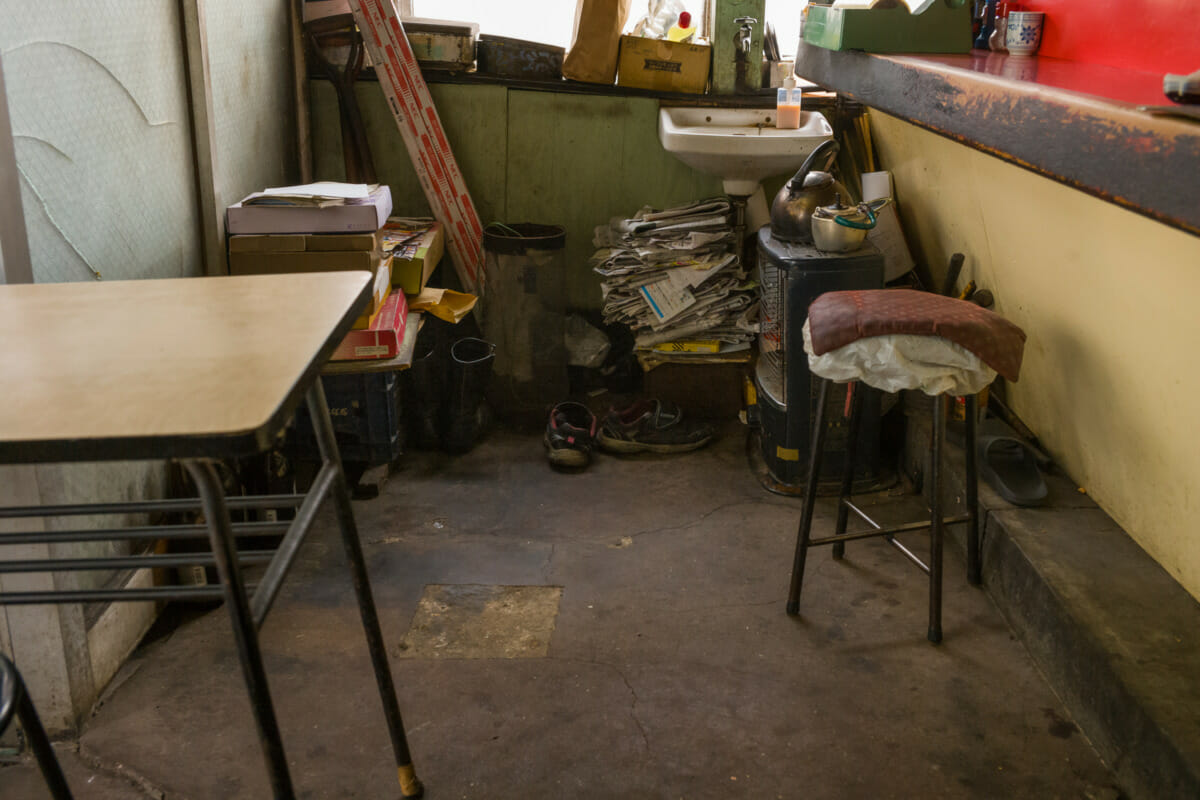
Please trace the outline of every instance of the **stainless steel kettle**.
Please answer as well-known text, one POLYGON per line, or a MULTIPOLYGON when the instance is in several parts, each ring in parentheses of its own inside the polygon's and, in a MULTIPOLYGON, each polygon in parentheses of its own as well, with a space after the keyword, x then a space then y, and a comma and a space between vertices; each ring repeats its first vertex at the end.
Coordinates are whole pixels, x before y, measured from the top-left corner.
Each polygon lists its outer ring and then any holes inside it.
POLYGON ((771 210, 770 232, 777 239, 788 242, 812 244, 812 215, 818 207, 831 204, 836 195, 849 196, 846 190, 829 171, 840 148, 836 140, 827 140, 820 145, 808 156, 800 170, 781 189, 775 198, 771 210))

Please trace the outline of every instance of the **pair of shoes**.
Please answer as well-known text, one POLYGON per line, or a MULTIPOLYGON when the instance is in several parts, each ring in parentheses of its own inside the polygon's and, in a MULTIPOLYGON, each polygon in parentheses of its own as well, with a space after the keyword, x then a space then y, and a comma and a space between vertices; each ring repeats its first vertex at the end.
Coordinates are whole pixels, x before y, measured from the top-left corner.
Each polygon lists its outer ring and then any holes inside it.
POLYGON ((599 435, 599 442, 602 448, 609 452, 625 454, 647 452, 662 454, 683 453, 701 448, 713 438, 713 430, 710 425, 685 421, 678 406, 653 399, 639 401, 624 409, 609 411, 599 435))
POLYGON ((577 468, 586 467, 589 463, 597 432, 597 420, 590 410, 581 403, 570 401, 557 404, 551 411, 544 437, 544 443, 549 461, 554 467, 577 468))

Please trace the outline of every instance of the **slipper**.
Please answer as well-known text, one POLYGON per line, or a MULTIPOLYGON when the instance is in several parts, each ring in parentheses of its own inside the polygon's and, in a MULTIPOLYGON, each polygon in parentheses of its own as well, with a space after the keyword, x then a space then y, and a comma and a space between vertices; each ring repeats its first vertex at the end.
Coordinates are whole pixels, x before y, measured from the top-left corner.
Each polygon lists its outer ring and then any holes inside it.
POLYGON ((1007 501, 1017 506, 1037 506, 1047 498, 1048 490, 1038 466, 1037 451, 1001 419, 989 418, 980 422, 976 442, 979 474, 1007 501))

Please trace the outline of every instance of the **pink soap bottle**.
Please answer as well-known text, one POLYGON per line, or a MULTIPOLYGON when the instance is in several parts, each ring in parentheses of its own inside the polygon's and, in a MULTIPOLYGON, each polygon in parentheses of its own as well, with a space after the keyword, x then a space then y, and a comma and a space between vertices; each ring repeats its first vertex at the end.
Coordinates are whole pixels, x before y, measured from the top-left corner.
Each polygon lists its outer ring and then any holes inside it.
POLYGON ((795 76, 789 74, 784 81, 784 86, 777 90, 777 104, 776 127, 780 129, 796 129, 800 127, 801 121, 801 112, 802 90, 796 86, 795 76))

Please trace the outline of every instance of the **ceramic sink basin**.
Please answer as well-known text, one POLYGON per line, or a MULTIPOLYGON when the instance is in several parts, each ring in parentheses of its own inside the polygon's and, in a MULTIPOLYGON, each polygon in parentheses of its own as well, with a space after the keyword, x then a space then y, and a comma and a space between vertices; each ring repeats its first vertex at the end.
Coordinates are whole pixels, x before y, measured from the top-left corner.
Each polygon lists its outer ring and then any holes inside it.
POLYGON ((811 151, 822 142, 832 138, 833 132, 827 120, 818 112, 804 111, 799 129, 776 129, 774 109, 731 109, 676 107, 663 107, 659 115, 659 139, 666 150, 696 170, 722 178, 726 194, 746 196, 754 194, 763 178, 796 171, 811 151))

